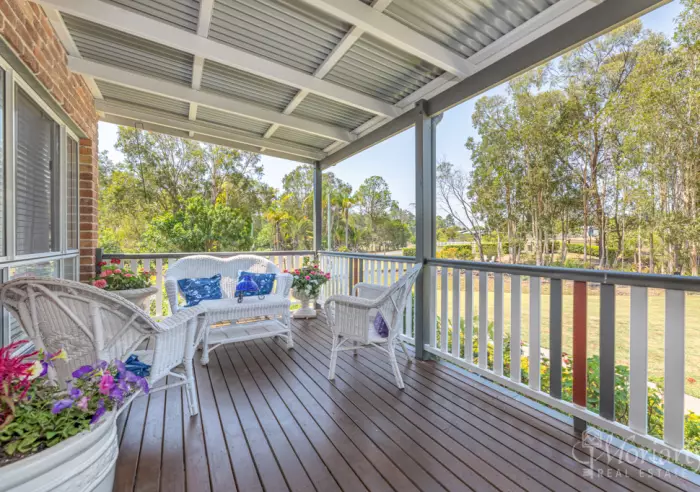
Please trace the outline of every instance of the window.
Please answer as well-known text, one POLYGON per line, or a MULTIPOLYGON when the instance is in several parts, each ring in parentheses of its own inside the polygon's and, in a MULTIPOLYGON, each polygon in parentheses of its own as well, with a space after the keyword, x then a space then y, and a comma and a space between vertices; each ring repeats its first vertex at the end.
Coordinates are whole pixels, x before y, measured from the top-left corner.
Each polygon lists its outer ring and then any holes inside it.
POLYGON ((5 124, 4 120, 5 108, 4 88, 5 84, 5 72, 0 69, 0 256, 6 256, 5 225, 5 190, 5 181, 4 177, 5 173, 5 153, 4 144, 5 124))
POLYGON ((67 140, 67 235, 67 249, 70 250, 78 249, 79 245, 79 225, 78 204, 79 168, 78 143, 70 137, 67 140))
MULTIPOLYGON (((47 261, 47 262, 28 264, 9 268, 9 280, 22 277, 31 276, 38 276, 57 277, 59 261, 47 261)), ((20 340, 29 338, 27 334, 13 316, 9 315, 9 322, 10 343, 20 340)))
POLYGON ((15 166, 16 226, 16 256, 58 251, 60 247, 60 233, 58 216, 59 178, 60 166, 59 151, 60 127, 34 103, 21 89, 17 89, 15 101, 16 107, 16 161, 15 166))

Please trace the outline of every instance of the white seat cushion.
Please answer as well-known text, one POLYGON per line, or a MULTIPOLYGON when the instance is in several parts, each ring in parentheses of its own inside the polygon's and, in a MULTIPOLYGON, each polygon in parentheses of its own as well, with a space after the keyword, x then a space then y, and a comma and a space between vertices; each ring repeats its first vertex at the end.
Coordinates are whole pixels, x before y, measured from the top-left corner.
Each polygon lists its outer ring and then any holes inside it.
POLYGON ((264 299, 260 299, 256 296, 244 297, 240 304, 237 298, 227 298, 212 300, 207 300, 200 302, 200 305, 206 308, 207 312, 230 310, 246 310, 249 308, 276 307, 288 309, 291 304, 289 300, 280 295, 273 294, 267 295, 264 299))

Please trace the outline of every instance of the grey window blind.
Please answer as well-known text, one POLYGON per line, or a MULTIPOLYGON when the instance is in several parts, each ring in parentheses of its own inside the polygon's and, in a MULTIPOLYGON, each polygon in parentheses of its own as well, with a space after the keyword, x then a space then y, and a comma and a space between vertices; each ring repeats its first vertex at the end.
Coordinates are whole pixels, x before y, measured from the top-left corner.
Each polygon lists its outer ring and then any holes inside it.
POLYGON ((58 150, 59 128, 22 90, 17 89, 15 102, 16 108, 16 247, 17 255, 23 255, 56 251, 59 247, 58 220, 58 188, 59 154, 58 150))
POLYGON ((79 177, 79 172, 78 143, 70 137, 67 140, 67 202, 67 249, 78 249, 79 239, 78 195, 79 177))

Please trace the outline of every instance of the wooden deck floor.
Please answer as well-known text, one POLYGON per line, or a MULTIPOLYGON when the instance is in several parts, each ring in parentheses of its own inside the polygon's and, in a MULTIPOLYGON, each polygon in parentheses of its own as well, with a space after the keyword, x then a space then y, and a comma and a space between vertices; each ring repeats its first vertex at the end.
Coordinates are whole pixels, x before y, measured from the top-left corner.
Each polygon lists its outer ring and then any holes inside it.
POLYGON ((206 368, 195 363, 201 414, 190 419, 180 388, 137 399, 119 421, 121 443, 115 491, 245 491, 386 491, 595 490, 600 491, 699 490, 694 484, 647 464, 595 461, 592 472, 573 432, 569 426, 441 364, 422 362, 409 364, 401 357, 406 387, 403 392, 396 388, 388 365, 377 350, 362 350, 356 358, 349 351, 340 355, 335 382, 326 380, 331 339, 322 320, 295 322, 295 349, 288 352, 274 340, 247 342, 217 348, 206 368))

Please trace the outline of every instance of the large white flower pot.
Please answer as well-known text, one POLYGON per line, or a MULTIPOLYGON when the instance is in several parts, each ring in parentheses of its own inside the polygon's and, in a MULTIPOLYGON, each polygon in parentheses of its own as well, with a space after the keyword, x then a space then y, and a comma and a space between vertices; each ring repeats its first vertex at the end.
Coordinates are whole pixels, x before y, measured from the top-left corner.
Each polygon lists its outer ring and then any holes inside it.
POLYGON ((141 289, 133 289, 110 291, 113 293, 133 303, 148 313, 150 302, 150 298, 157 293, 157 286, 152 286, 141 289))
POLYGON ((291 289, 291 293, 294 298, 300 301, 302 307, 296 310, 292 315, 293 318, 298 319, 308 319, 317 317, 317 313, 315 307, 316 299, 308 296, 303 292, 299 292, 294 289, 291 289))
POLYGON ((0 492, 111 492, 113 487, 118 449, 116 426, 116 412, 105 415, 101 422, 88 432, 84 432, 41 452, 0 468, 0 492))

